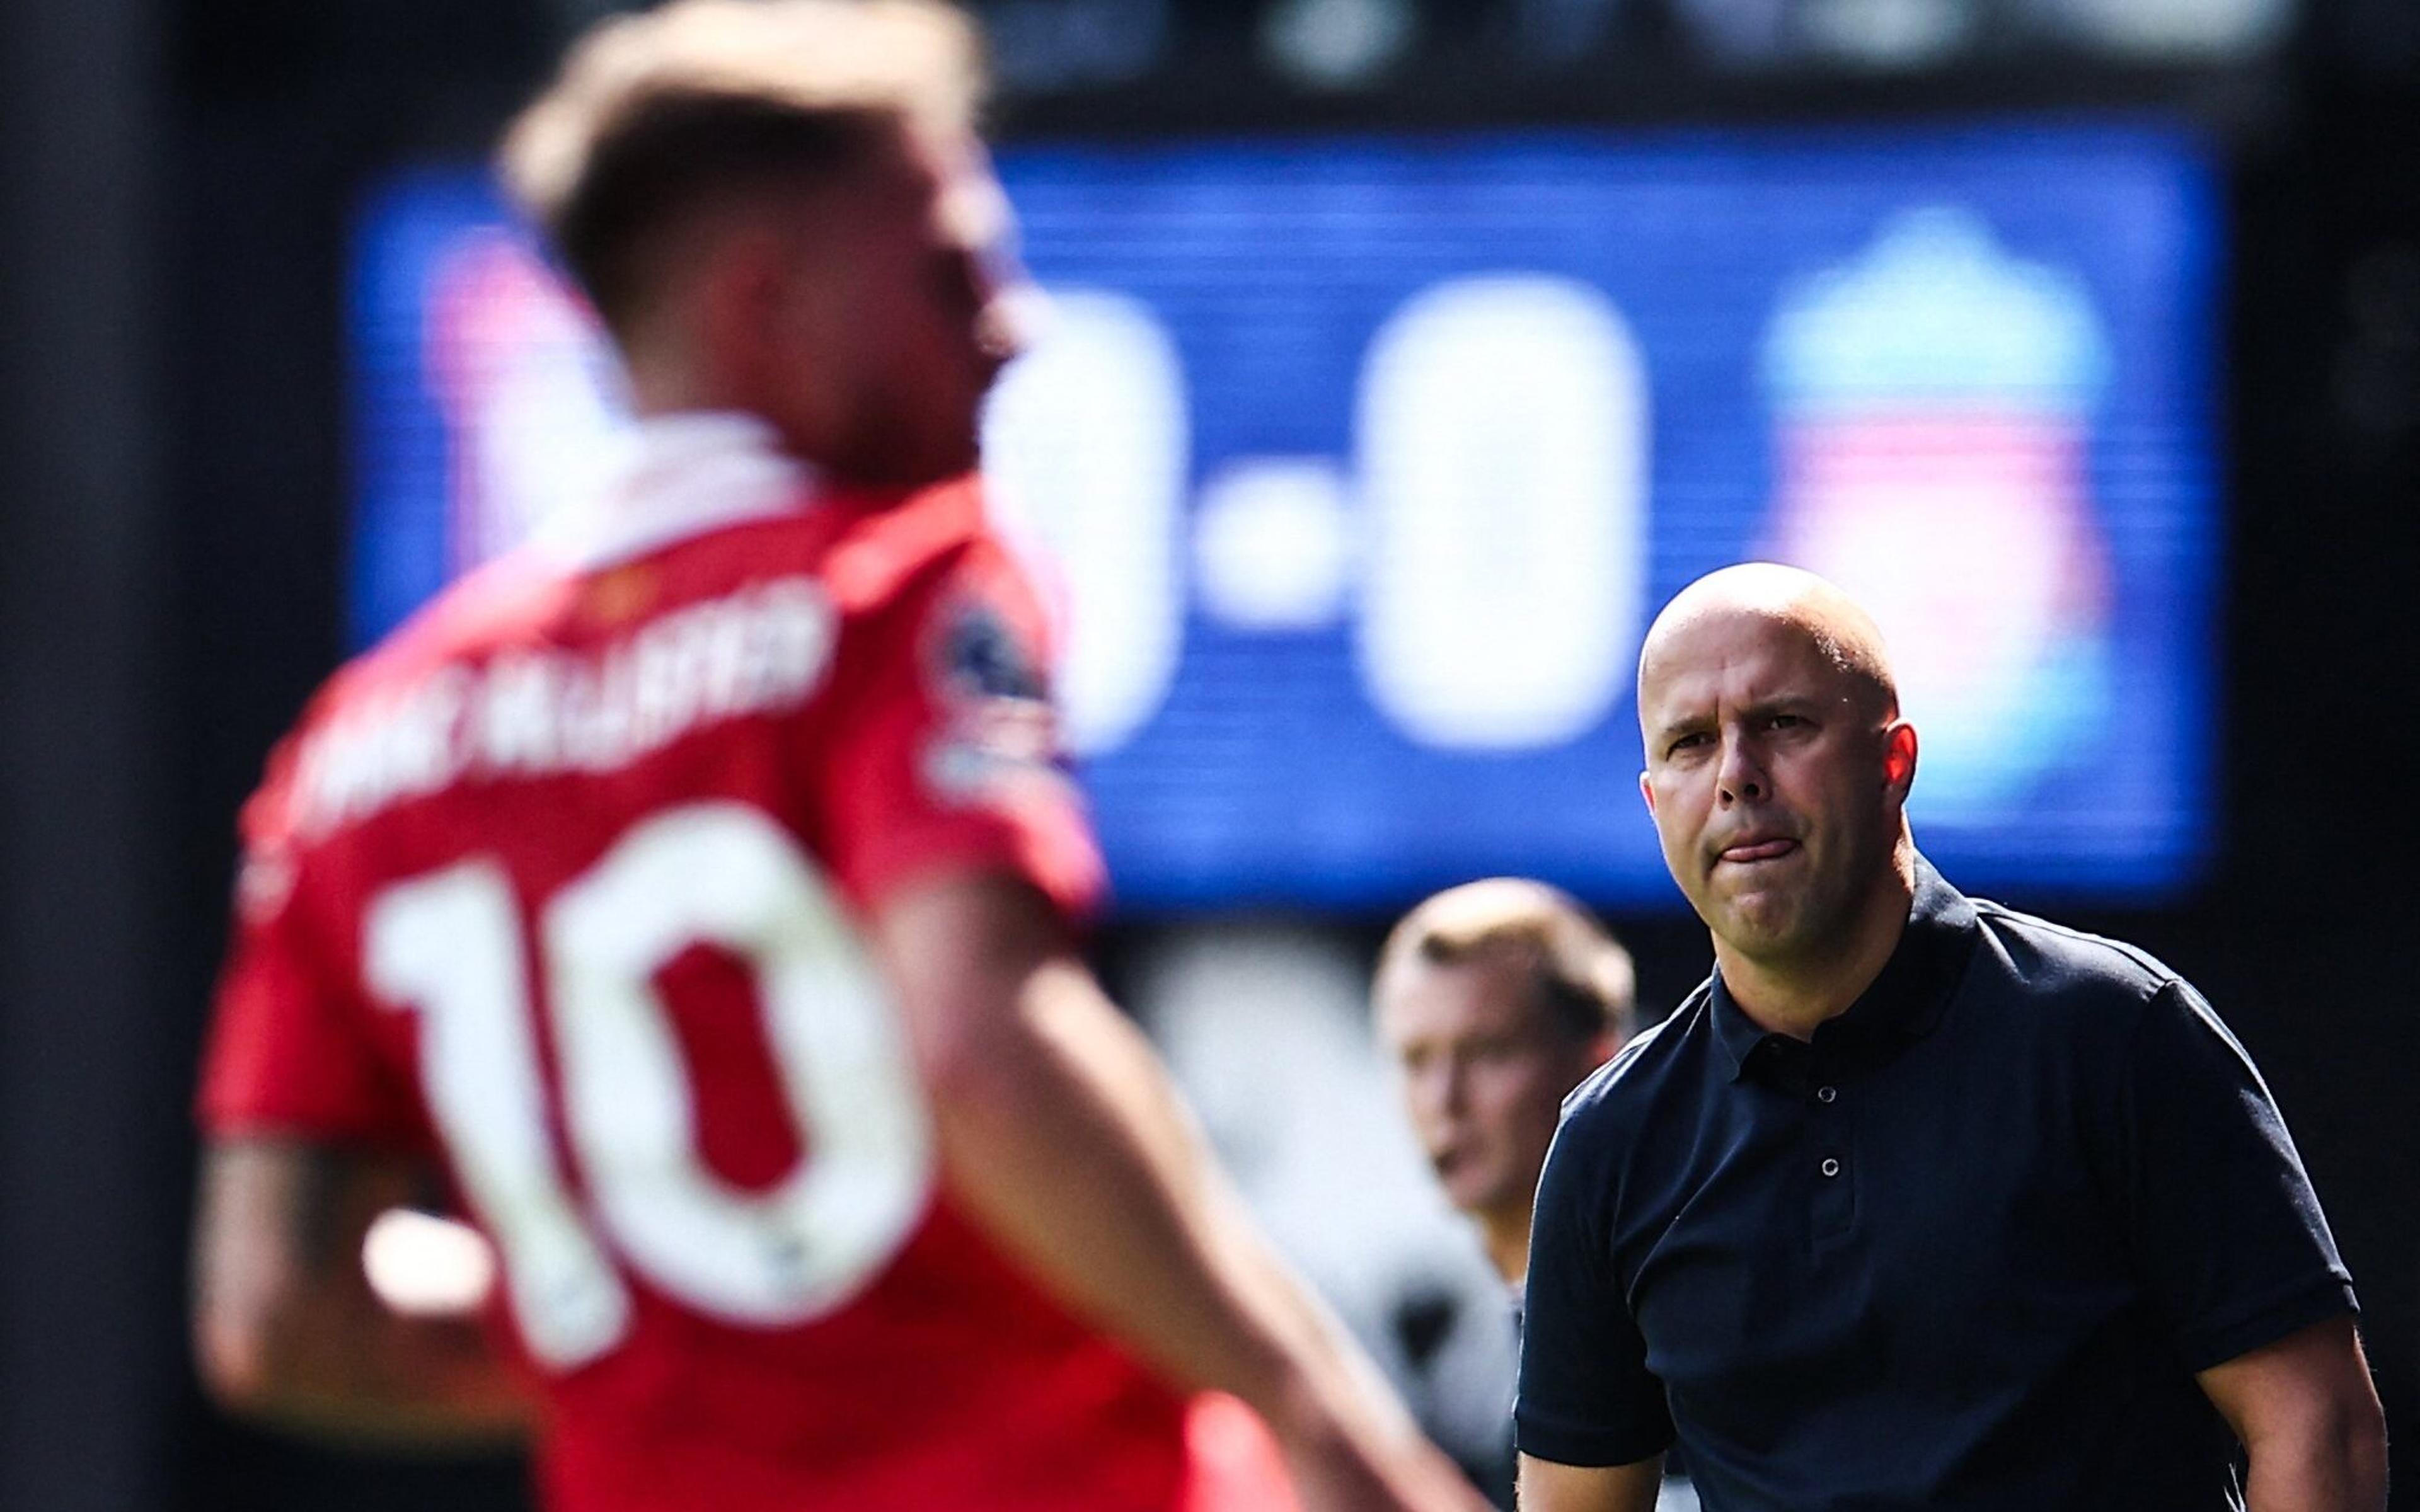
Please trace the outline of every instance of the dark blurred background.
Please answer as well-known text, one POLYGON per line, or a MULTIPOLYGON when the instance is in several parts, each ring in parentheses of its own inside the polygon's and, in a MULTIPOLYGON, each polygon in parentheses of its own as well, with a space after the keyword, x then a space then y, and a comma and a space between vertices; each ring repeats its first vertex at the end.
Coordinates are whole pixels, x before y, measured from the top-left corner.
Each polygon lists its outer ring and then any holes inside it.
MULTIPOLYGON (((349 579, 358 466, 347 293, 363 196, 401 168, 472 161, 598 0, 13 0, 0 15, 0 1506, 34 1511, 515 1505, 511 1464, 419 1465, 310 1450, 225 1423, 199 1399, 187 1360, 182 1265, 194 1147, 185 1108, 222 932, 235 809, 307 691, 352 644, 349 579)), ((2420 1443, 2420 1047, 2411 949, 2420 919, 2410 795, 2420 778, 2412 518, 2420 490, 2420 12, 2406 0, 1001 0, 979 8, 994 33, 1005 144, 1446 134, 1520 127, 1906 130, 2050 112, 2179 127, 2217 163, 2224 235, 2214 373, 2219 498, 2211 795, 2177 877, 2127 902, 2088 887, 2014 887, 2012 900, 2146 945, 2200 983, 2253 1051, 2286 1110, 2362 1290, 2368 1344, 2397 1439, 2420 1443)), ((1310 928, 1327 960, 1359 962, 1400 898, 1381 889, 1314 910, 1138 908, 1111 922, 1102 950, 1120 983, 1149 998, 1173 936, 1279 941, 1310 928)), ((1702 933, 1670 908, 1619 890, 1600 896, 1637 954, 1650 1010, 1668 1008, 1706 968, 1702 933)), ((1631 804, 1631 765, 1605 771, 1604 803, 1631 804)), ((2420 1474, 2402 1465, 2396 1505, 2420 1508, 2420 1474)))

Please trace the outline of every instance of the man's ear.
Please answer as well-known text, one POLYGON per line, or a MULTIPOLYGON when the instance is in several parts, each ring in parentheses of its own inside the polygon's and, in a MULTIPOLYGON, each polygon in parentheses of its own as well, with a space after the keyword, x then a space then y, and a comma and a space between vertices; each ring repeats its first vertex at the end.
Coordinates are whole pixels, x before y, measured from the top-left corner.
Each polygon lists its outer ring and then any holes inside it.
POLYGON ((1885 773, 1886 785, 1902 802, 1911 789, 1917 764, 1918 739, 1914 726, 1903 720, 1895 720, 1884 731, 1885 749, 1885 773))
POLYGON ((1652 818, 1655 810, 1655 796, 1647 772, 1642 770, 1638 778, 1639 791, 1652 818))

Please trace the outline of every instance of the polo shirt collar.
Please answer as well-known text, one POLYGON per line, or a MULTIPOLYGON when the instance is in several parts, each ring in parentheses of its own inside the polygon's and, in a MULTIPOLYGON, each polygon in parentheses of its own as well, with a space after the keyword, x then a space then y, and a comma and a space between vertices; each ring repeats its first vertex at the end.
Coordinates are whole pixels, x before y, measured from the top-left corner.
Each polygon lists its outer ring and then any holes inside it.
POLYGON ((604 495, 566 506, 542 520, 534 534, 539 548, 573 570, 597 570, 725 526, 799 510, 811 504, 817 482, 813 468, 781 452, 778 432, 759 417, 732 411, 687 411, 643 418, 633 425, 623 462, 604 495))
MULTIPOLYGON (((1819 1040, 1866 1045, 1920 1039, 1936 1026, 1958 984, 1980 929, 1973 906, 1919 854, 1916 865, 1916 887, 1907 926, 1881 973, 1846 1011, 1817 1028, 1819 1040)), ((1711 982, 1711 1010, 1715 1038, 1732 1082, 1738 1081, 1750 1067, 1755 1050, 1769 1039, 1781 1039, 1754 1023, 1730 996, 1717 968, 1711 982)))

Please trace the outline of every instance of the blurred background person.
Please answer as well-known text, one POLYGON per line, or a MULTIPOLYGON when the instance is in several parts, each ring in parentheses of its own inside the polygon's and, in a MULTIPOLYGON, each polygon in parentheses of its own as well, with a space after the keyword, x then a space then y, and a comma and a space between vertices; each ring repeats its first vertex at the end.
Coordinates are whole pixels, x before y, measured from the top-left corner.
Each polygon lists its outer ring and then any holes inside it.
POLYGON ((1404 1110, 1448 1200, 1471 1222, 1490 1262, 1517 1303, 1527 1269, 1532 1201, 1563 1097, 1622 1045, 1637 1025, 1635 972, 1630 956, 1575 900, 1543 882, 1509 877, 1472 882, 1435 895, 1404 916, 1383 945, 1372 989, 1381 1043, 1396 1068, 1404 1110))
MULTIPOLYGON (((1431 896, 1400 920, 1382 946, 1372 991, 1377 1039, 1393 1066, 1404 1111, 1449 1202, 1466 1218, 1516 1310, 1521 1306, 1535 1193, 1563 1098, 1621 1046, 1637 1025, 1635 970, 1629 954, 1579 903, 1559 889, 1530 879, 1503 877, 1470 883, 1431 896)), ((1507 1397, 1502 1440, 1492 1457, 1466 1467, 1500 1507, 1512 1505, 1514 1464, 1507 1397)), ((1667 1504, 1687 1506, 1683 1486, 1667 1504)))

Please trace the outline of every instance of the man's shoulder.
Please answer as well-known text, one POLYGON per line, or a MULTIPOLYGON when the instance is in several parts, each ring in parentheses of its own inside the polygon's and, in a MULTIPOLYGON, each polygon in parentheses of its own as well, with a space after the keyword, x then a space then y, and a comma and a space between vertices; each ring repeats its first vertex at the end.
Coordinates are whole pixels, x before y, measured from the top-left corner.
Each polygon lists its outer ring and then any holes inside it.
POLYGON ((1705 1058, 1713 1051, 1707 1024, 1710 983, 1698 988, 1663 1020, 1637 1036, 1567 1096, 1548 1163, 1546 1180, 1561 1202, 1591 1214, 1586 1223, 1609 1234, 1619 1213, 1666 1187, 1685 1164, 1690 1134, 1702 1119, 1710 1086, 1705 1058))
POLYGON ((1683 1078, 1682 1072, 1704 1052, 1704 1019, 1710 1005, 1711 979, 1695 989, 1668 1015, 1632 1037, 1609 1060, 1578 1085, 1563 1101, 1563 1119, 1590 1126, 1627 1122, 1642 1116, 1645 1108, 1683 1078))
POLYGON ((1970 899, 1982 931, 2014 969, 2052 986, 2067 983, 2102 985, 2146 996, 2180 979, 2180 974, 2149 951, 2128 942, 2043 918, 1985 899, 1970 899))
POLYGON ((617 615, 635 616, 654 607, 656 579, 647 557, 585 575, 535 545, 524 545, 470 569, 443 586, 376 640, 349 656, 322 682, 299 722, 323 720, 421 678, 443 665, 546 632, 566 619, 603 620, 617 615))
POLYGON ((2034 1017, 2123 1027, 2163 994, 2186 985, 2179 973, 2149 951, 2128 942, 2055 922, 1986 900, 1974 899, 1973 903, 1983 948, 1978 951, 1968 978, 1969 997, 1978 985, 1994 989, 2001 1001, 2034 1017))
POLYGON ((373 643, 354 653, 325 676, 302 706, 287 734, 288 745, 305 742, 326 730, 406 697, 412 688, 462 656, 508 639, 514 627, 542 620, 548 604, 568 585, 569 576, 551 569, 538 554, 523 549, 490 562, 446 585, 373 643))

